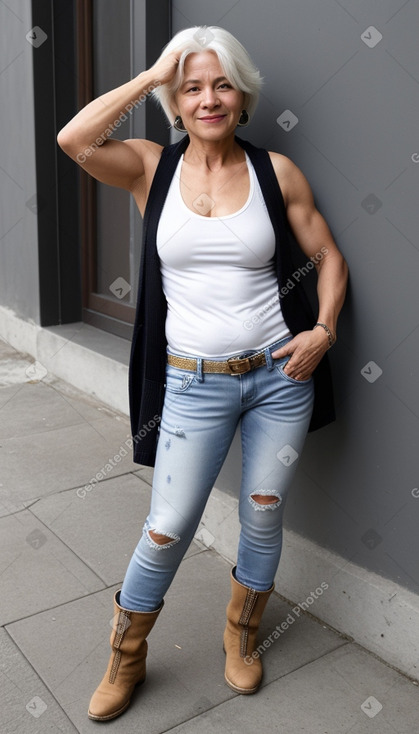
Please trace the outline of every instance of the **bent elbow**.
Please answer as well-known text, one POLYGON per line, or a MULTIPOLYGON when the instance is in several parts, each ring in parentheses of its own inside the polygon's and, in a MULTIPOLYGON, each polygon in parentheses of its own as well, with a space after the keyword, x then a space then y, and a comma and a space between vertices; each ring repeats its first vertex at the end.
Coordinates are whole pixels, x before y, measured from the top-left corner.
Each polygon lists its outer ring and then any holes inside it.
POLYGON ((66 126, 60 130, 57 135, 57 142, 59 146, 63 151, 67 153, 74 144, 73 136, 69 133, 66 126))
POLYGON ((76 130, 72 129, 68 124, 58 132, 57 137, 57 142, 60 148, 68 155, 72 158, 76 158, 77 154, 83 146, 80 145, 80 141, 76 130))

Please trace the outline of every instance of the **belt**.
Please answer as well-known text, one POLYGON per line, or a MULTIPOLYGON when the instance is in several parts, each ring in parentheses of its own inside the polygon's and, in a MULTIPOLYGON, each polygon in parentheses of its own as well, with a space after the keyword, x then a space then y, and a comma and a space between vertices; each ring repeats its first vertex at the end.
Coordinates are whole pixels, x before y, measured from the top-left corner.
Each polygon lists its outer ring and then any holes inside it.
MULTIPOLYGON (((202 359, 202 369, 204 373, 223 373, 233 375, 238 375, 246 373, 251 370, 266 364, 265 352, 261 352, 249 357, 241 358, 232 357, 224 361, 215 361, 202 359)), ((169 365, 183 369, 196 371, 197 367, 197 360, 193 358, 189 358, 168 354, 167 361, 169 365)))

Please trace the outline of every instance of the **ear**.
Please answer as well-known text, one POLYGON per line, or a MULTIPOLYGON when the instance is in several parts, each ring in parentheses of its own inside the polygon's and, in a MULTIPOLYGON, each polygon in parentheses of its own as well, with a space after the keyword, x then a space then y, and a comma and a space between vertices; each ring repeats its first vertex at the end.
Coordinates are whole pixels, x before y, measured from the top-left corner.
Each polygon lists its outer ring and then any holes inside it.
POLYGON ((171 95, 169 105, 170 103, 170 108, 174 116, 180 115, 180 112, 179 107, 177 101, 177 94, 175 91, 175 93, 171 95))
POLYGON ((178 107, 174 99, 172 100, 170 104, 170 109, 173 115, 173 118, 176 118, 176 116, 180 115, 180 112, 178 107))

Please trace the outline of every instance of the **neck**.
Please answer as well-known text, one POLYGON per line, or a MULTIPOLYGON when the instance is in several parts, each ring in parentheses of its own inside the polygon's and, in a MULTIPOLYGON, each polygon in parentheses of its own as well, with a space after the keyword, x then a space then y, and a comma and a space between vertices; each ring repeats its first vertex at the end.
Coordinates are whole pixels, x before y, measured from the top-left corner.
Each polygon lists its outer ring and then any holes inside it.
POLYGON ((229 137, 221 140, 214 141, 204 140, 193 135, 190 135, 190 142, 184 153, 184 162, 211 170, 216 170, 224 166, 233 164, 243 161, 244 154, 242 149, 235 140, 235 133, 233 132, 229 137))

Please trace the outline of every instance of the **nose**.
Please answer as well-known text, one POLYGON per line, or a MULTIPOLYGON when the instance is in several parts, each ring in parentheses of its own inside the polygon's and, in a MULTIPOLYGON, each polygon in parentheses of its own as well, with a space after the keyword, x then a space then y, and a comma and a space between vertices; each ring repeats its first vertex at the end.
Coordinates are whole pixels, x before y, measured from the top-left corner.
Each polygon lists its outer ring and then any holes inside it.
POLYGON ((203 92, 201 104, 204 107, 208 107, 210 108, 218 106, 219 102, 218 97, 215 91, 212 86, 208 85, 209 86, 204 87, 203 92))

